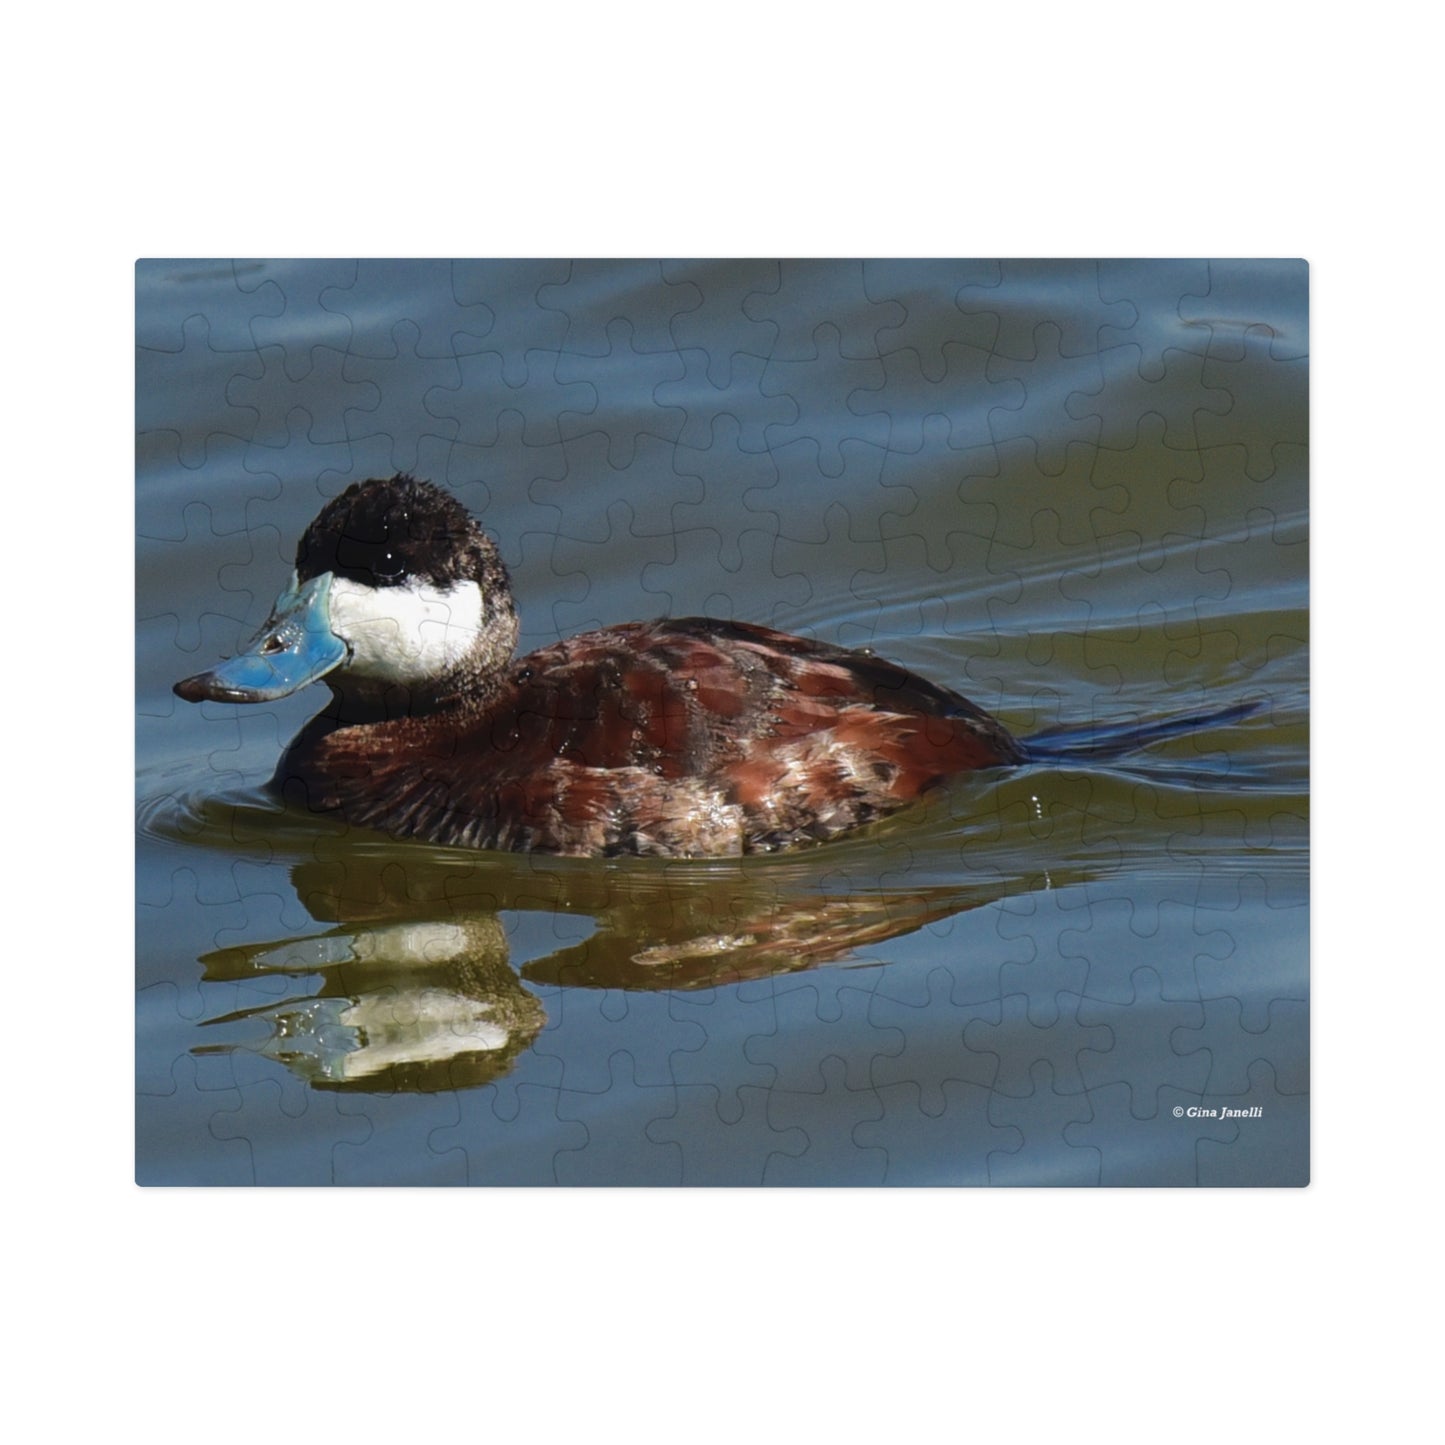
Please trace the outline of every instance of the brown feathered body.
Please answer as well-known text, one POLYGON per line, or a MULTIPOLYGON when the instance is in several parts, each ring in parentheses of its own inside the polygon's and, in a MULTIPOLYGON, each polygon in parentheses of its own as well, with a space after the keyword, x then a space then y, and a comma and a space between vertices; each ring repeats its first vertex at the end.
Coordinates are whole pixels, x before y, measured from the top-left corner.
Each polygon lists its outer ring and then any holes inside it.
POLYGON ((1024 751, 999 722, 960 696, 868 653, 838 649, 761 627, 706 619, 680 619, 609 627, 563 641, 514 661, 481 693, 440 700, 424 714, 350 725, 319 717, 292 743, 275 778, 289 796, 299 787, 308 807, 339 812, 348 822, 445 845, 583 855, 724 856, 769 851, 827 839, 899 809, 951 775, 1021 762, 1024 751))

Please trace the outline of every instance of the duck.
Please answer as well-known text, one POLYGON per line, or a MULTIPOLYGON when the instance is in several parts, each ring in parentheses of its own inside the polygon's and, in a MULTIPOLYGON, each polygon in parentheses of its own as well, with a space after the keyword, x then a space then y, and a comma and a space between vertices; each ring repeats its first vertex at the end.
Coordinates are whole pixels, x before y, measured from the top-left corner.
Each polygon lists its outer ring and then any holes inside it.
POLYGON ((287 746, 270 785, 275 793, 358 826, 442 846, 594 857, 717 858, 794 849, 835 839, 898 811, 958 775, 1024 764, 1029 751, 999 720, 954 691, 866 650, 850 650, 745 622, 691 616, 605 626, 516 657, 519 623, 510 578, 496 543, 453 495, 429 481, 400 473, 350 485, 323 507, 298 541, 293 572, 256 637, 239 654, 173 686, 183 700, 260 704, 325 681, 331 701, 287 746))

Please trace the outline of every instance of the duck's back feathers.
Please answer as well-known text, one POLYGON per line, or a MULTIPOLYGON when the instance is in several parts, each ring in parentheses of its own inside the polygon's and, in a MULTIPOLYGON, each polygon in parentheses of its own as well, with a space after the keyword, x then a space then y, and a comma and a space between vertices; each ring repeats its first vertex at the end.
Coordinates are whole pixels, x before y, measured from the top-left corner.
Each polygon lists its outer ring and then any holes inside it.
POLYGON ((363 726, 311 727, 292 745, 277 774, 278 784, 303 787, 310 807, 342 810, 348 821, 443 844, 580 854, 725 855, 774 849, 828 838, 897 809, 951 774, 1020 762, 1022 749, 996 720, 957 695, 880 658, 811 642, 762 627, 704 619, 682 619, 604 628, 542 649, 512 665, 485 699, 460 700, 447 711, 363 726))

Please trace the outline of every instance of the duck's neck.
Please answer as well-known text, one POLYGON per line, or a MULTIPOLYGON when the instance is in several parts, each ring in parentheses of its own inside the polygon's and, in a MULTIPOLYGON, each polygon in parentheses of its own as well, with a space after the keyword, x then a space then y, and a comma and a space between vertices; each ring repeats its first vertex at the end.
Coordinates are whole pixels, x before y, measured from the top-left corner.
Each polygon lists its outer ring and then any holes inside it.
POLYGON ((413 718, 426 718, 485 707, 501 692, 505 669, 480 668, 465 663, 427 684, 359 684, 353 679, 327 678, 332 700, 320 716, 335 726, 351 726, 413 718))

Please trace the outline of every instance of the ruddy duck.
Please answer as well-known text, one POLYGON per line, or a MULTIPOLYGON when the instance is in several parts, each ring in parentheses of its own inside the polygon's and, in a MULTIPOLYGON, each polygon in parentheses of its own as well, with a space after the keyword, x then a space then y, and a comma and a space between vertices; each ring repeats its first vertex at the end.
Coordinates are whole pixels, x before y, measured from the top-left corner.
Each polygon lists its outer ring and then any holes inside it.
POLYGON ((353 485, 323 508, 299 541, 294 575, 259 634, 242 654, 174 686, 180 698, 254 703, 278 699, 324 677, 333 702, 290 743, 272 786, 349 822, 439 844, 577 855, 721 856, 765 852, 826 840, 898 810, 955 774, 1021 764, 1035 755, 996 719, 957 694, 876 656, 817 643, 758 626, 697 617, 606 627, 513 659, 519 629, 507 572, 493 541, 454 498, 430 483, 401 474, 353 485))

